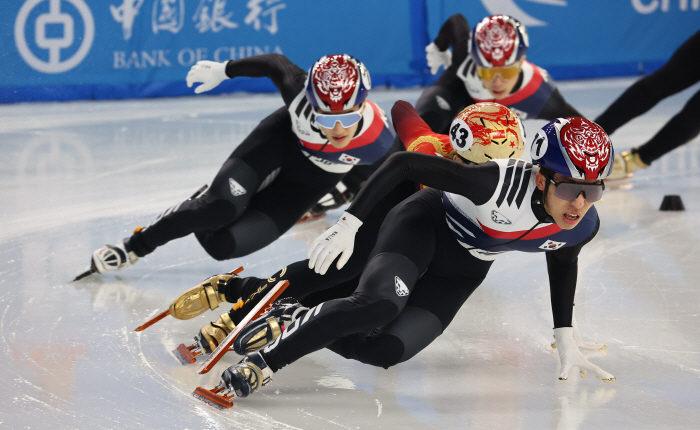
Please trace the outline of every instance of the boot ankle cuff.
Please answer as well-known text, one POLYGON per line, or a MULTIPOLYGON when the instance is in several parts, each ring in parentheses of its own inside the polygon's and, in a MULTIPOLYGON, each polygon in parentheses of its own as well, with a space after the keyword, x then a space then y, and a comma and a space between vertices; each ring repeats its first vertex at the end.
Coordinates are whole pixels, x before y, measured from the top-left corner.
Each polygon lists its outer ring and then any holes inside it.
POLYGON ((243 280, 248 278, 241 278, 237 276, 232 276, 227 282, 222 285, 219 285, 218 289, 218 293, 224 296, 226 302, 232 303, 236 303, 241 296, 240 291, 240 285, 243 280))
POLYGON ((131 237, 124 239, 124 243, 127 250, 133 251, 138 257, 142 257, 149 254, 153 252, 155 248, 147 245, 144 240, 142 230, 138 230, 133 233, 131 237))

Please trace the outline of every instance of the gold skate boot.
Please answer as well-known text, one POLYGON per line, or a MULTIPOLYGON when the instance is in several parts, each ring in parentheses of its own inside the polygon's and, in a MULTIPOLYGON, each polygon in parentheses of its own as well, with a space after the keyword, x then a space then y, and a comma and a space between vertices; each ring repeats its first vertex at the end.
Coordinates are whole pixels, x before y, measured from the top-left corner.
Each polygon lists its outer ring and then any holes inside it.
POLYGON ((227 336, 230 333, 235 329, 235 325, 231 319, 228 313, 224 313, 214 322, 201 328, 199 333, 195 338, 206 353, 212 353, 217 347, 227 336))
POLYGON ((233 273, 212 276, 196 286, 189 289, 172 302, 169 308, 170 313, 174 318, 184 320, 190 319, 203 313, 208 310, 213 310, 217 308, 221 302, 227 302, 224 293, 219 292, 219 289, 225 285, 233 278, 240 278, 237 274, 233 273))
POLYGON ((629 178, 633 176, 633 172, 640 169, 649 167, 649 165, 643 162, 637 152, 631 151, 624 151, 618 154, 615 154, 614 165, 613 170, 607 180, 617 180, 629 178))

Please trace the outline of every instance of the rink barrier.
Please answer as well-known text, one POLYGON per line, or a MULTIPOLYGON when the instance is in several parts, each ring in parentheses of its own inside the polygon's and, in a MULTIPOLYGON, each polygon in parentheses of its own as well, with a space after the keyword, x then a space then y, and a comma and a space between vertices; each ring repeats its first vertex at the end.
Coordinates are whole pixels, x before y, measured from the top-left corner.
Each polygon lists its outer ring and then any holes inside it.
MULTIPOLYGON (((183 82, 189 68, 199 60, 223 61, 270 53, 282 53, 305 71, 321 55, 344 52, 354 55, 368 66, 374 86, 406 87, 429 84, 437 78, 431 75, 425 61, 425 46, 436 36, 443 22, 454 13, 462 13, 473 27, 482 17, 495 13, 508 13, 526 25, 530 39, 528 60, 547 69, 555 80, 646 74, 662 65, 683 41, 699 29, 700 1, 696 0, 590 0, 586 2, 565 1, 487 0, 468 2, 461 0, 394 0, 386 3, 373 0, 338 0, 330 10, 327 3, 314 0, 189 0, 111 0, 104 3, 90 0, 19 0, 5 3, 0 18, 0 41, 4 49, 0 73, 0 103, 35 101, 164 97, 194 94, 183 82)), ((276 91, 268 79, 233 79, 210 93, 276 91)))

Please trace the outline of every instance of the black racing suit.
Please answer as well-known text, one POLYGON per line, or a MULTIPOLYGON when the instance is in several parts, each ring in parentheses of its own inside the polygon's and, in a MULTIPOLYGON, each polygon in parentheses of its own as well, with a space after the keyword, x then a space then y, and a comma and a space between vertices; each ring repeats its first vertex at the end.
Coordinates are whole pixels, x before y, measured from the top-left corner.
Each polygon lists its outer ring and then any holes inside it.
MULTIPOLYGON (((143 256, 171 240, 194 233, 202 246, 215 259, 222 260, 244 256, 265 247, 294 225, 301 217, 343 178, 345 174, 329 172, 318 167, 301 151, 298 137, 294 133, 288 107, 304 89, 306 73, 280 54, 268 54, 227 62, 226 73, 229 78, 241 76, 270 78, 280 92, 285 105, 264 119, 259 124, 232 153, 224 163, 208 190, 200 197, 187 200, 167 210, 150 225, 127 239, 127 243, 137 255, 143 256)), ((394 151, 394 146, 385 156, 394 151)), ((371 174, 365 170, 364 175, 371 174)))
POLYGON ((317 305, 286 328, 277 340, 262 350, 261 354, 273 372, 311 352, 326 347, 345 357, 386 368, 409 359, 439 336, 464 302, 483 280, 491 264, 457 241, 453 231, 446 223, 445 192, 460 194, 477 206, 488 204, 507 191, 510 181, 502 180, 514 166, 518 176, 528 191, 517 199, 507 199, 510 210, 538 220, 531 230, 541 224, 543 230, 534 230, 532 234, 551 231, 532 240, 526 235, 514 240, 487 238, 497 243, 490 248, 496 251, 519 250, 529 252, 545 252, 549 274, 554 328, 571 326, 573 304, 576 285, 578 255, 582 247, 596 235, 599 223, 596 211, 592 207, 575 229, 560 230, 547 215, 542 205, 542 194, 534 185, 534 174, 523 160, 501 160, 470 166, 423 154, 402 153, 391 156, 369 180, 347 211, 363 221, 375 206, 394 185, 409 179, 435 188, 417 192, 390 211, 379 232, 379 237, 361 276, 359 285, 350 297, 331 300, 317 305), (551 242, 559 248, 547 252, 543 246, 551 242))

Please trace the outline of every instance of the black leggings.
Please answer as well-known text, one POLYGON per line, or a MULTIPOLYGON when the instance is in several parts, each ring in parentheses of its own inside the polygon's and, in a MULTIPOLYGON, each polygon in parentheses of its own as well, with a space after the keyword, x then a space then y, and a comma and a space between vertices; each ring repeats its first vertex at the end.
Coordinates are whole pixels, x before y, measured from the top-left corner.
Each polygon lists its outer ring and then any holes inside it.
POLYGON ((343 174, 329 173, 316 166, 301 153, 297 138, 292 131, 291 119, 285 106, 264 119, 233 152, 220 169, 207 192, 198 198, 187 200, 169 209, 146 228, 129 239, 133 250, 141 256, 174 239, 194 233, 202 246, 215 259, 222 260, 244 256, 265 247, 294 225, 315 203, 342 179, 343 174))
POLYGON ((340 271, 332 263, 325 275, 320 275, 308 268, 308 260, 303 260, 289 265, 267 278, 248 277, 232 281, 222 291, 230 303, 242 298, 246 304, 238 310, 230 312, 231 319, 237 324, 259 301, 265 294, 267 290, 281 280, 288 280, 290 284, 281 297, 294 297, 307 307, 311 307, 329 299, 349 296, 357 287, 360 275, 376 242, 379 230, 388 212, 398 204, 416 191, 417 187, 413 182, 403 182, 393 190, 370 212, 356 235, 355 246, 352 256, 340 271))
POLYGON ((263 350, 263 356, 274 372, 311 352, 326 347, 347 358, 386 368, 409 359, 433 341, 448 326, 463 303, 484 279, 492 262, 477 260, 454 239, 447 226, 439 190, 425 189, 414 194, 391 210, 382 225, 376 245, 360 278, 359 286, 349 297, 327 301, 311 309, 300 319, 291 324, 276 341, 263 350))
MULTIPOLYGON (((678 48, 667 63, 656 71, 634 83, 595 120, 609 135, 630 120, 646 112, 663 99, 681 91, 700 81, 700 69, 697 65, 700 54, 700 31, 698 31, 678 48)), ((643 161, 648 164, 700 134, 700 91, 690 98, 681 111, 647 142, 635 150, 643 161)))

